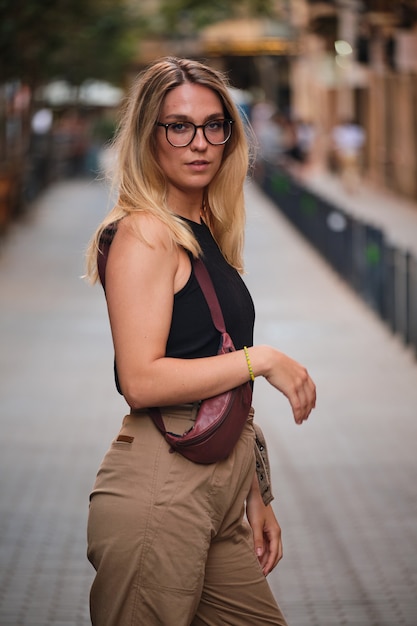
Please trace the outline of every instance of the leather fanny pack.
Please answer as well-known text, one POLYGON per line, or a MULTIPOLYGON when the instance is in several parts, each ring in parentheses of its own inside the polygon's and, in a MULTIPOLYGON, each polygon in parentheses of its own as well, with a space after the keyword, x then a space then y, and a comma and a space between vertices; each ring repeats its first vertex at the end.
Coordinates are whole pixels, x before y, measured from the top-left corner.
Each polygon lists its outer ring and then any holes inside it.
MULTIPOLYGON (((156 407, 148 408, 149 413, 154 423, 171 447, 171 452, 178 452, 188 459, 196 463, 205 464, 214 463, 225 459, 230 455, 240 436, 248 416, 252 400, 252 388, 248 382, 219 395, 203 400, 200 405, 193 427, 182 435, 167 432, 160 409, 156 407)), ((220 346, 217 354, 224 354, 235 351, 232 339, 226 330, 222 312, 211 278, 203 262, 199 259, 193 259, 194 272, 209 307, 214 325, 221 335, 220 346)))

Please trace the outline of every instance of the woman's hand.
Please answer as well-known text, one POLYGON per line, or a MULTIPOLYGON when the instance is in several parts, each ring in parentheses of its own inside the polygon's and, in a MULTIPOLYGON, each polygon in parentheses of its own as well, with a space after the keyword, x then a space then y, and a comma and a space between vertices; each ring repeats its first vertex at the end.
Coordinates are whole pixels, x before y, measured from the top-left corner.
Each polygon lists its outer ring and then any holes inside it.
POLYGON ((281 529, 277 521, 271 505, 265 506, 262 499, 256 474, 255 473, 250 492, 247 498, 246 507, 246 515, 249 523, 252 529, 254 542, 255 551, 264 574, 266 576, 274 569, 282 557, 283 553, 281 534, 281 529))
POLYGON ((256 375, 260 374, 264 376, 267 381, 287 397, 292 408, 295 422, 299 424, 308 419, 311 410, 315 407, 316 401, 316 390, 315 385, 308 373, 306 368, 283 353, 268 346, 258 346, 250 348, 250 357, 252 361, 252 365, 256 375))

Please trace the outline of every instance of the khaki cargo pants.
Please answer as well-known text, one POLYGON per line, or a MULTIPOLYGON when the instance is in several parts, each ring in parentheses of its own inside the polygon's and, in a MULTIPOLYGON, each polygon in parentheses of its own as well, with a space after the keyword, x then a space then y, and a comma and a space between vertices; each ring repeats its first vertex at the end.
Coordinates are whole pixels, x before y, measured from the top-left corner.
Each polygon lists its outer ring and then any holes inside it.
MULTIPOLYGON (((88 557, 97 572, 90 594, 91 619, 94 626, 237 626, 287 625, 254 554, 251 529, 244 519, 244 504, 254 473, 254 437, 252 413, 234 451, 227 460, 211 465, 196 465, 178 454, 169 452, 169 447, 144 410, 125 416, 119 436, 114 440, 101 465, 91 497, 88 527, 88 557)), ((167 429, 179 433, 191 426, 189 405, 163 410, 167 429)))

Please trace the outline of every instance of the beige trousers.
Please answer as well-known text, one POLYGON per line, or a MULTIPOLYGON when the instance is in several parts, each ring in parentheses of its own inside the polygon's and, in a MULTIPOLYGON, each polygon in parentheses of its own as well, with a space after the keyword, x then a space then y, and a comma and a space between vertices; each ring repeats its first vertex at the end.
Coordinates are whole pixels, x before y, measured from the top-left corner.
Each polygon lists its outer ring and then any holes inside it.
MULTIPOLYGON (((93 626, 239 626, 286 625, 254 553, 251 529, 244 518, 244 505, 254 473, 254 436, 252 411, 240 440, 227 460, 211 465, 194 464, 177 453, 169 453, 169 447, 144 410, 125 417, 118 437, 114 440, 101 465, 91 497, 88 527, 88 557, 97 572, 90 594, 91 619, 93 626)), ((167 429, 177 433, 183 432, 191 425, 189 405, 163 410, 167 429)))

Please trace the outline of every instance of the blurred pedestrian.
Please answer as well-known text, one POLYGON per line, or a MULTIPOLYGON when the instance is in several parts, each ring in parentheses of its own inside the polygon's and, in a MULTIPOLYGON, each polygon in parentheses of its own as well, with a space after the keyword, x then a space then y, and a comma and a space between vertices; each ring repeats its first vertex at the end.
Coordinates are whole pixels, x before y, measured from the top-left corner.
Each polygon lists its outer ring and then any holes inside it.
POLYGON ((56 155, 61 167, 61 174, 65 177, 78 177, 86 175, 86 157, 90 143, 89 128, 85 116, 75 109, 71 109, 63 113, 55 126, 54 133, 56 148, 56 155))
POLYGON ((334 128, 332 135, 336 158, 344 187, 350 193, 357 191, 360 180, 361 159, 363 147, 365 143, 365 133, 363 128, 351 119, 346 119, 334 128))
POLYGON ((278 164, 285 152, 286 146, 286 141, 285 124, 280 113, 273 104, 265 100, 259 100, 252 106, 251 117, 251 125, 257 140, 259 156, 268 163, 278 164))
POLYGON ((118 194, 116 205, 100 226, 89 249, 89 275, 94 281, 99 275, 105 290, 115 351, 116 383, 131 409, 101 465, 91 497, 88 530, 88 556, 97 571, 91 592, 91 615, 94 626, 222 624, 256 626, 286 623, 265 578, 282 556, 281 531, 270 504, 263 501, 255 468, 253 410, 249 414, 240 438, 227 459, 209 464, 195 464, 180 454, 170 454, 169 446, 152 421, 148 407, 160 407, 169 430, 180 434, 192 426, 201 398, 210 398, 262 376, 288 397, 297 424, 307 419, 315 402, 315 387, 304 367, 270 346, 252 346, 254 315, 253 302, 241 278, 244 219, 243 186, 249 162, 244 127, 221 74, 192 60, 168 58, 151 65, 137 80, 116 141, 118 194), (212 279, 236 351, 218 356, 219 337, 193 269, 192 257, 201 257, 212 279))
POLYGON ((309 164, 316 137, 316 130, 314 124, 307 119, 298 119, 295 121, 296 133, 296 137, 298 152, 298 161, 305 166, 309 164))

